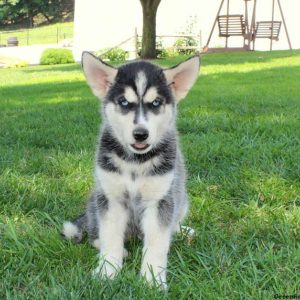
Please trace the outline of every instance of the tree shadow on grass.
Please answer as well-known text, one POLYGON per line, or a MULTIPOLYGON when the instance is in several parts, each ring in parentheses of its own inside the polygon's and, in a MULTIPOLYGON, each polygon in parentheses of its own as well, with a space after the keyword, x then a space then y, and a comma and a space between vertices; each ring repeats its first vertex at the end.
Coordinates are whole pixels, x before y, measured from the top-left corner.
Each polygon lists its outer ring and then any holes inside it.
MULTIPOLYGON (((192 179, 198 176, 209 184, 230 185, 226 188, 228 197, 244 199, 256 192, 250 185, 245 184, 247 175, 246 170, 251 168, 251 173, 277 175, 291 183, 297 179, 299 144, 299 107, 300 95, 296 85, 295 74, 300 74, 300 67, 275 68, 272 72, 259 71, 236 74, 220 73, 212 76, 208 75, 199 81, 186 100, 180 106, 179 129, 182 135, 183 148, 186 155, 189 172, 192 179), (283 78, 277 74, 289 74, 293 81, 289 77, 283 78), (236 82, 233 86, 228 87, 229 83, 236 82)), ((39 162, 43 161, 42 153, 44 152, 55 160, 60 159, 58 153, 73 156, 75 160, 81 159, 79 153, 86 152, 93 157, 99 124, 99 103, 83 82, 65 82, 59 84, 55 83, 23 85, 1 88, 6 101, 1 103, 2 109, 0 142, 2 146, 2 157, 7 157, 7 162, 1 165, 5 168, 15 169, 25 160, 34 161, 36 150, 39 154, 39 162), (28 153, 23 158, 19 153, 28 153)), ((47 169, 43 170, 38 164, 32 163, 33 169, 31 174, 43 172, 52 173, 47 169)), ((48 164, 49 168, 60 168, 59 163, 52 166, 48 164)), ((24 176, 29 168, 24 168, 24 176)), ((52 174, 58 174, 56 170, 52 174)))
MULTIPOLYGON (((288 50, 286 51, 281 51, 265 52, 261 51, 257 52, 244 52, 234 53, 230 52, 226 53, 204 54, 206 53, 201 54, 202 66, 225 65, 231 65, 238 64, 251 63, 256 64, 269 62, 273 60, 285 58, 290 57, 300 57, 300 50, 288 50)), ((70 71, 80 71, 82 70, 80 62, 74 64, 56 65, 42 66, 38 66, 26 68, 20 70, 25 73, 34 73, 43 72, 48 69, 51 71, 69 72, 70 71)), ((169 66, 177 64, 190 56, 177 56, 179 57, 169 58, 162 60, 156 59, 158 60, 153 61, 158 64, 162 64, 164 66, 169 66)), ((111 65, 118 66, 125 62, 112 62, 111 65)))
MULTIPOLYGON (((287 81, 295 78, 296 74, 300 74, 300 67, 286 67, 263 71, 259 71, 237 74, 233 73, 227 74, 220 73, 212 78, 208 75, 199 78, 198 83, 179 107, 179 130, 184 134, 198 134, 202 135, 208 132, 228 132, 240 128, 238 123, 243 123, 244 129, 250 130, 252 126, 258 129, 276 126, 282 126, 289 130, 297 127, 299 116, 298 112, 300 96, 296 89, 298 83, 294 80, 287 85, 287 81), (278 76, 276 74, 293 74, 288 78, 282 79, 282 75, 278 76)), ((83 119, 87 123, 95 118, 99 109, 99 102, 91 94, 85 82, 63 82, 61 83, 47 83, 26 85, 18 85, 11 87, 5 87, 1 89, 3 97, 6 101, 2 105, 2 114, 6 121, 2 119, 3 127, 13 131, 17 127, 41 130, 45 130, 45 136, 48 136, 47 131, 62 128, 69 129, 72 137, 72 127, 75 131, 80 124, 84 132, 83 119)))
POLYGON ((77 63, 73 64, 69 64, 57 65, 42 65, 25 68, 21 70, 22 72, 27 73, 32 73, 45 72, 45 70, 53 71, 68 72, 77 71, 81 71, 81 64, 77 63))
MULTIPOLYGON (((72 64, 54 65, 41 65, 30 67, 28 67, 20 70, 23 72, 26 73, 33 73, 44 72, 47 70, 52 71, 67 72, 78 71, 82 72, 82 68, 81 63, 76 63, 72 64)), ((108 63, 114 66, 118 66, 128 62, 110 62, 108 63)))
MULTIPOLYGON (((209 289, 208 298, 212 290, 218 291, 219 286, 230 285, 243 291, 244 287, 236 283, 236 278, 243 279, 247 286, 254 282, 259 288, 267 283, 269 289, 285 290, 288 285, 296 285, 295 277, 287 277, 285 270, 290 270, 293 275, 297 273, 297 212, 288 211, 290 201, 297 196, 295 178, 288 173, 299 170, 299 133, 296 129, 296 118, 299 113, 299 89, 288 91, 284 82, 275 82, 262 71, 235 75, 233 79, 229 73, 203 77, 180 108, 179 128, 182 133, 181 139, 190 175, 189 194, 194 196, 190 219, 198 233, 190 246, 186 247, 186 241, 180 240, 174 242, 170 255, 170 277, 174 278, 170 291, 176 298, 176 289, 188 287, 179 283, 183 280, 192 283, 191 297, 196 298, 203 289, 203 281, 209 289), (245 87, 250 75, 254 85, 245 87), (249 204, 250 200, 258 202, 258 207, 249 204), (236 81, 234 88, 227 83, 236 81), (264 86, 268 84, 272 87, 266 90, 264 86), (217 278, 224 278, 223 282, 218 282, 217 278), (259 272, 252 275, 253 268, 259 272), (282 89, 273 88, 279 84, 282 89)), ((92 182, 92 176, 86 177, 92 167, 88 156, 93 156, 99 121, 97 112, 99 104, 83 83, 66 82, 61 84, 34 84, 30 86, 18 86, 3 88, 5 100, 1 101, 0 136, 0 200, 6 220, 10 219, 8 227, 3 220, 4 240, 3 264, 6 274, 17 279, 9 281, 8 290, 16 283, 22 266, 22 290, 35 275, 37 284, 45 287, 46 293, 57 291, 57 282, 62 290, 71 290, 76 295, 82 283, 91 282, 77 278, 90 269, 91 250, 60 245, 58 231, 53 225, 68 217, 72 217, 83 210, 84 196, 92 182), (52 276, 53 288, 48 286, 51 269, 58 270, 70 269, 60 280, 57 272, 52 276), (71 268, 77 261, 86 269, 71 268), (11 160, 1 165, 3 157, 11 160), (70 275, 74 275, 71 280, 61 280, 70 275)), ((116 294, 122 284, 115 282, 106 287, 111 292, 108 298, 116 294)), ((122 283, 123 287, 132 285, 136 276, 122 283)), ((300 70, 295 68, 283 68, 275 71, 294 72, 300 70)), ((103 294, 103 286, 96 280, 91 287, 99 286, 103 294)), ((131 260, 137 262, 136 253, 131 260)), ((133 289, 140 287, 139 281, 133 289)), ((88 288, 87 297, 92 294, 88 288)), ((139 246, 132 244, 133 249, 139 246)), ((130 269, 136 268, 136 263, 130 269)))

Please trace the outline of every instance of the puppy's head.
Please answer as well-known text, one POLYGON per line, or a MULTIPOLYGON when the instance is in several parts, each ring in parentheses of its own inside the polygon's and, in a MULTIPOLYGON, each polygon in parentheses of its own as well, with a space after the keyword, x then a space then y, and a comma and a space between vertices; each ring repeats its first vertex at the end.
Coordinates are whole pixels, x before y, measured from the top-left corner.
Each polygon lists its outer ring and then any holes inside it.
POLYGON ((161 142, 169 130, 173 128, 175 120, 176 103, 180 100, 185 97, 197 78, 199 70, 200 62, 199 57, 195 56, 169 69, 163 69, 158 66, 145 61, 136 61, 123 65, 118 68, 114 68, 88 52, 84 52, 82 58, 82 63, 85 76, 90 87, 95 95, 103 100, 103 110, 107 124, 112 130, 114 135, 123 146, 129 151, 141 154, 149 151, 161 142))

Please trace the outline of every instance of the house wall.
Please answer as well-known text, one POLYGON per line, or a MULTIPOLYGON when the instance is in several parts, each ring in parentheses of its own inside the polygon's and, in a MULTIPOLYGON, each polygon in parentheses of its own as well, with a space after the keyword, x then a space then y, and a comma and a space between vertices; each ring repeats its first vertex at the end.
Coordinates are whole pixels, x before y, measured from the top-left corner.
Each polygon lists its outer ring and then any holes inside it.
POLYGON ((79 59, 83 50, 89 50, 96 51, 105 48, 114 46, 133 35, 135 26, 140 23, 139 17, 141 13, 140 5, 138 0, 76 0, 75 3, 74 30, 74 55, 77 60, 79 59))

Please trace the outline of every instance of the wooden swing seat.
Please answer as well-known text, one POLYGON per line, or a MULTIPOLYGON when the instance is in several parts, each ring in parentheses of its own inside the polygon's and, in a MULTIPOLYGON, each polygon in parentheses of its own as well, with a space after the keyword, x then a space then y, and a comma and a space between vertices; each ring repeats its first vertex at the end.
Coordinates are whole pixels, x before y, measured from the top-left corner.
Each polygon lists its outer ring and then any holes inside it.
POLYGON ((258 21, 260 22, 256 22, 254 34, 255 39, 256 38, 267 38, 279 41, 279 36, 281 25, 281 21, 258 21))
POLYGON ((240 36, 244 36, 245 34, 245 23, 243 15, 239 15, 237 14, 235 15, 220 15, 218 16, 219 36, 221 37, 240 36))

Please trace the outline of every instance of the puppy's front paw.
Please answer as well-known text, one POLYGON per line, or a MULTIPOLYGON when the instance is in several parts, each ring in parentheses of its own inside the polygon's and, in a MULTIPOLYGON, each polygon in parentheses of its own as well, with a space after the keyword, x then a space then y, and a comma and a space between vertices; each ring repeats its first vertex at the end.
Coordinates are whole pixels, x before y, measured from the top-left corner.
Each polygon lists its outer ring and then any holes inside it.
POLYGON ((94 278, 101 277, 99 278, 113 279, 118 273, 121 268, 122 267, 118 264, 114 264, 106 260, 101 260, 98 266, 95 270, 93 270, 92 275, 94 278))
POLYGON ((149 268, 148 265, 145 269, 144 266, 141 271, 141 274, 142 276, 147 282, 150 286, 157 286, 163 290, 167 290, 168 286, 166 280, 166 271, 161 269, 159 273, 157 269, 155 272, 151 266, 149 268))

